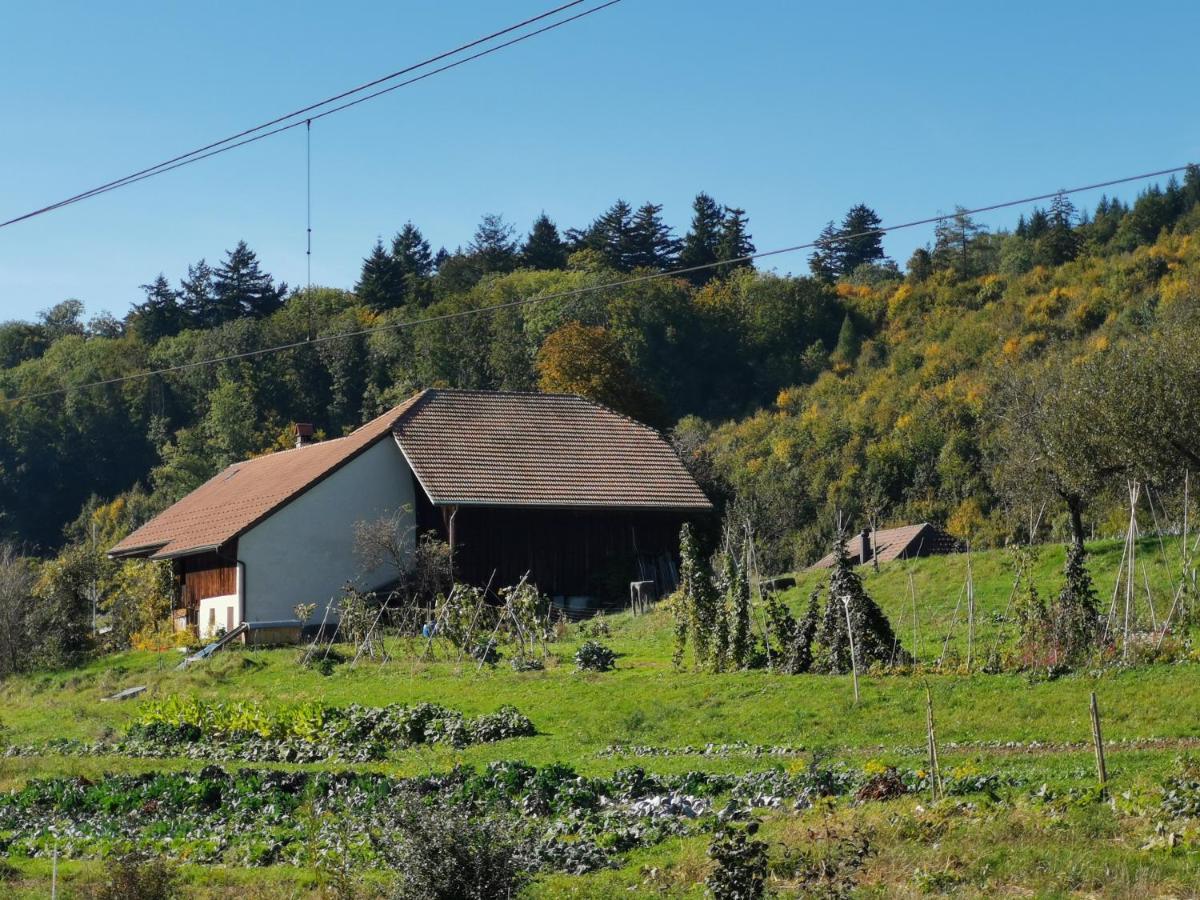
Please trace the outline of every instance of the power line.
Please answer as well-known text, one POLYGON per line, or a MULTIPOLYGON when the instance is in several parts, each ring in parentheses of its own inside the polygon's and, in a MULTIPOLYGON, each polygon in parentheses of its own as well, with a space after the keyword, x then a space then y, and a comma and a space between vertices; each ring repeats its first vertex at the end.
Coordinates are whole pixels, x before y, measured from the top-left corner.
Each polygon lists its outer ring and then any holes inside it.
POLYGON ((299 109, 154 165, 2 222, 0 229, 145 179, 291 129, 373 98, 542 34, 614 5, 621 0, 612 0, 529 33, 402 83, 278 128, 272 127, 428 66, 579 5, 586 0, 572 1, 492 33, 299 109))
MULTIPOLYGON (((513 300, 486 306, 376 326, 277 345, 61 388, 0 399, 13 404, 67 394, 71 392, 135 381, 223 363, 256 358, 272 354, 349 338, 486 314, 552 300, 570 298, 605 290, 610 290, 781 255, 826 245, 827 241, 810 241, 715 262, 634 276, 606 283, 513 300)), ((1169 168, 972 208, 838 236, 833 240, 844 241, 942 222, 960 215, 974 215, 1094 190, 1185 172, 1190 164, 1169 168)))

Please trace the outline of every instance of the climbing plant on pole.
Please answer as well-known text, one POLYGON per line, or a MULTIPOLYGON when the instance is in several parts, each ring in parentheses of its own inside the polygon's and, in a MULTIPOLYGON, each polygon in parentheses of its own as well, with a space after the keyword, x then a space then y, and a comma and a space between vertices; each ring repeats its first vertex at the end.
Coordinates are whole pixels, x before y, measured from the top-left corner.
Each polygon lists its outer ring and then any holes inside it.
POLYGON ((854 648, 854 661, 862 672, 874 662, 886 662, 895 655, 899 659, 903 654, 889 620, 865 589, 848 556, 843 535, 839 533, 834 548, 835 562, 829 581, 827 601, 817 639, 824 649, 824 668, 833 673, 851 672, 851 642, 854 648), (853 643, 848 629, 853 628, 853 643))

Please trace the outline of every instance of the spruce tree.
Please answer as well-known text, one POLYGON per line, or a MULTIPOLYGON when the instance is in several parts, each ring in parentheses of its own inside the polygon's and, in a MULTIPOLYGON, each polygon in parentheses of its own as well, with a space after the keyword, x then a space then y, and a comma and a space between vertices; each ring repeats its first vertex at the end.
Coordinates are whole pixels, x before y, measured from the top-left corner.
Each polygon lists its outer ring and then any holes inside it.
MULTIPOLYGON (((677 262, 680 269, 708 265, 718 262, 724 224, 724 213, 722 207, 710 196, 701 191, 693 201, 693 216, 690 229, 683 239, 677 262)), ((699 287, 717 275, 714 267, 690 273, 686 277, 699 287)))
POLYGON ((1060 265, 1075 258, 1079 251, 1079 240, 1074 228, 1077 215, 1075 206, 1065 193, 1059 192, 1052 201, 1048 216, 1048 227, 1039 242, 1039 257, 1048 265, 1060 265))
POLYGON ((193 265, 189 265, 187 276, 181 281, 178 293, 185 318, 193 327, 208 328, 218 323, 213 291, 213 271, 203 258, 193 265))
POLYGON ((152 283, 140 286, 146 296, 145 302, 135 305, 131 319, 132 327, 141 339, 150 345, 164 338, 175 335, 186 326, 186 314, 180 302, 179 292, 171 288, 164 275, 160 273, 152 283))
POLYGON ((630 271, 630 238, 633 210, 627 202, 619 199, 590 226, 583 239, 583 245, 599 252, 609 266, 620 271, 630 271))
POLYGON ((667 269, 673 267, 679 244, 672 235, 670 227, 664 223, 661 216, 662 206, 648 202, 642 205, 630 220, 627 240, 623 252, 622 267, 631 270, 637 268, 667 269))
POLYGON ((814 277, 822 281, 831 282, 840 274, 840 253, 839 249, 840 233, 833 221, 829 221, 823 229, 814 243, 814 248, 809 257, 809 263, 810 271, 814 277))
POLYGON ((357 298, 363 305, 378 313, 401 305, 403 301, 403 289, 396 276, 392 258, 385 249, 381 240, 377 240, 371 254, 364 259, 359 279, 354 289, 357 298))
POLYGON ((819 632, 818 639, 824 650, 826 667, 830 672, 841 673, 851 672, 850 633, 847 628, 847 618, 853 631, 854 656, 858 671, 863 671, 875 662, 886 662, 902 652, 888 619, 866 591, 852 565, 846 549, 844 535, 839 533, 834 548, 835 562, 829 581, 827 602, 819 632))
POLYGON ((756 250, 748 230, 748 220, 744 209, 733 207, 725 207, 717 253, 718 259, 725 264, 719 267, 719 273, 724 276, 739 268, 753 268, 753 260, 744 258, 753 254, 756 250))
POLYGON ((517 251, 518 247, 514 228, 503 220, 502 216, 495 214, 488 214, 483 217, 467 249, 469 254, 478 265, 482 274, 511 272, 516 268, 518 259, 517 251))
POLYGON ((567 260, 567 247, 552 220, 543 211, 535 221, 520 252, 520 260, 523 267, 539 270, 556 270, 565 268, 567 260))
POLYGON ((429 243, 415 225, 409 220, 393 238, 391 251, 392 275, 403 295, 404 302, 427 306, 432 300, 430 282, 435 266, 429 243))
POLYGON ((882 243, 882 234, 877 231, 883 223, 875 211, 863 204, 857 204, 848 211, 843 219, 840 231, 842 238, 837 244, 836 265, 839 274, 849 275, 859 266, 866 263, 876 263, 885 259, 882 243))
POLYGON ((239 241, 233 250, 227 252, 225 260, 214 272, 212 284, 213 302, 217 323, 228 321, 245 316, 263 318, 275 311, 282 305, 282 300, 287 288, 286 283, 276 287, 271 276, 262 270, 256 254, 249 249, 245 241, 239 241))

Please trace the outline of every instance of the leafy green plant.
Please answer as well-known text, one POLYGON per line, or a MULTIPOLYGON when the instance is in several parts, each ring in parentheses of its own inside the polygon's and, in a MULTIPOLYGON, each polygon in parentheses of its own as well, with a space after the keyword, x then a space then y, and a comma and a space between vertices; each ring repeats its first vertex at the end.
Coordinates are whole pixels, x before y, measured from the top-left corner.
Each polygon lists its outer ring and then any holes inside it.
POLYGON ((615 666, 615 654, 609 647, 595 640, 588 640, 583 643, 576 652, 575 661, 577 670, 603 672, 612 670, 615 666))
POLYGON ((727 822, 716 831, 708 849, 708 856, 715 862, 716 867, 706 880, 707 887, 715 900, 756 900, 765 896, 765 887, 768 870, 768 843, 754 838, 759 826, 758 821, 751 821, 742 827, 727 822))

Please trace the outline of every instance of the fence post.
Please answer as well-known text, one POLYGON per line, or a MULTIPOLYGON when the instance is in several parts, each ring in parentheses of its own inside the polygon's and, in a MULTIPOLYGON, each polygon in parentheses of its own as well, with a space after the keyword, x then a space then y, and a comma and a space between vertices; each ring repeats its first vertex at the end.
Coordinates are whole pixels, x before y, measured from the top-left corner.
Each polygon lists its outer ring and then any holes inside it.
POLYGON ((1098 780, 1102 793, 1107 791, 1107 774, 1099 710, 1095 692, 1091 692, 1090 699, 1090 714, 1098 780))

